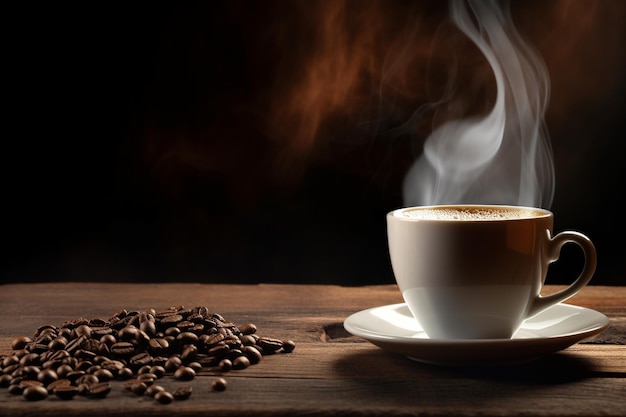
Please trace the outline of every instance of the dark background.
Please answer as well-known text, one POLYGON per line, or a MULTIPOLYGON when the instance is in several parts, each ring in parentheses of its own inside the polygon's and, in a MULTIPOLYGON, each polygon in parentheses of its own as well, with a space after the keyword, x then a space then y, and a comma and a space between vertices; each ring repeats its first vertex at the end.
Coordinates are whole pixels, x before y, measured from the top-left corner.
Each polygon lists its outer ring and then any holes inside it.
MULTIPOLYGON (((355 111, 341 110, 325 119, 309 142, 298 142, 309 119, 281 107, 299 84, 297 75, 305 73, 309 57, 315 55, 315 33, 327 29, 323 19, 333 2, 214 2, 164 4, 84 3, 4 9, 3 22, 8 29, 3 56, 5 104, 2 146, 2 237, 4 244, 0 266, 0 282, 73 281, 319 282, 352 285, 393 282, 386 246, 385 213, 402 205, 401 180, 427 134, 425 130, 407 134, 368 128, 373 109, 361 98, 355 111)), ((599 1, 513 2, 513 12, 521 32, 528 36, 546 60, 552 83, 551 103, 546 120, 553 144, 557 182, 554 202, 555 230, 574 229, 588 233, 598 248, 599 262, 593 284, 625 284, 624 241, 616 236, 623 228, 624 160, 624 21, 626 9, 621 1, 599 1)), ((361 19, 368 8, 388 8, 387 18, 419 19, 421 27, 414 42, 424 45, 446 18, 445 2, 390 2, 343 2, 344 24, 361 19)), ((380 124, 393 128, 426 100, 420 96, 398 98, 398 111, 377 115, 380 124)), ((579 268, 577 251, 565 248, 563 265, 554 264, 548 283, 567 283, 579 268)), ((382 50, 390 32, 375 33, 383 27, 367 27, 382 50)), ((356 38, 360 26, 346 33, 356 38)), ((370 65, 382 65, 377 54, 370 65)))

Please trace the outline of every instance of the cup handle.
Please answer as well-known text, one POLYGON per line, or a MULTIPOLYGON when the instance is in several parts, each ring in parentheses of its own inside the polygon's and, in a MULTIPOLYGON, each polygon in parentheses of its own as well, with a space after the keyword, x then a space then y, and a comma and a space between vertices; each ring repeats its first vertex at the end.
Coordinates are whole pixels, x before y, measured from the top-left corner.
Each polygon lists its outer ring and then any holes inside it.
POLYGON ((547 231, 549 242, 546 257, 546 262, 551 263, 558 260, 562 246, 566 243, 575 243, 584 251, 585 261, 582 271, 576 280, 566 288, 556 293, 545 296, 538 295, 533 301, 528 311, 527 319, 537 314, 551 306, 563 301, 573 296, 586 286, 591 279, 595 271, 597 263, 597 256, 595 247, 589 238, 582 233, 571 231, 567 231, 561 232, 552 238, 550 236, 550 231, 547 231))

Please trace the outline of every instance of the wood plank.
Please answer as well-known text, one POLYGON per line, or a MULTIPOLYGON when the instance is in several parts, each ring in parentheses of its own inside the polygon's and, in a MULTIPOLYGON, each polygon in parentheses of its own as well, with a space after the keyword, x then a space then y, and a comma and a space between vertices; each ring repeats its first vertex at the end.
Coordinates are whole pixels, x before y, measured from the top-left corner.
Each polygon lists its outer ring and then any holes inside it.
MULTIPOLYGON (((626 346, 613 344, 579 344, 530 364, 498 368, 452 368, 424 365, 385 351, 345 332, 341 325, 347 315, 368 307, 401 302, 400 294, 394 285, 359 287, 300 285, 253 285, 48 283, 0 286, 0 351, 7 353, 10 342, 16 335, 31 334, 38 325, 46 323, 58 324, 80 316, 107 318, 119 309, 167 308, 171 305, 205 305, 236 323, 252 322, 258 325, 259 334, 295 340, 298 345, 293 353, 267 356, 258 365, 225 374, 230 386, 224 393, 211 392, 210 384, 216 373, 205 370, 191 382, 194 392, 189 400, 163 406, 146 397, 137 397, 124 390, 121 382, 115 381, 112 393, 104 400, 77 399, 67 402, 51 398, 40 402, 27 402, 0 389, 0 416, 72 416, 76 415, 137 416, 253 415, 257 416, 338 415, 532 415, 543 416, 566 415, 598 415, 621 416, 626 406, 626 346)), ((617 323, 626 317, 626 287, 589 287, 570 302, 605 312, 617 323)), ((181 382, 166 378, 158 382, 168 386, 179 386, 181 382)))

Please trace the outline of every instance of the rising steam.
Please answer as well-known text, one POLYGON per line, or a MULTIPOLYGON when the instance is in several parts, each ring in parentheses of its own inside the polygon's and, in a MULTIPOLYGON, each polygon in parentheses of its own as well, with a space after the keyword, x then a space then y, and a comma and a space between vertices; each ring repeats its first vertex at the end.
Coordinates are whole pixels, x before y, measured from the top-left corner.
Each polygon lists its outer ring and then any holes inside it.
POLYGON ((494 105, 490 112, 483 116, 449 121, 435 129, 425 142, 423 154, 411 167, 405 178, 403 191, 406 205, 469 203, 509 204, 550 208, 554 192, 554 169, 550 143, 543 121, 549 94, 549 80, 542 59, 524 41, 515 29, 507 6, 495 0, 484 1, 472 0, 467 2, 450 0, 451 18, 458 27, 479 49, 488 61, 494 75, 497 91, 494 105))

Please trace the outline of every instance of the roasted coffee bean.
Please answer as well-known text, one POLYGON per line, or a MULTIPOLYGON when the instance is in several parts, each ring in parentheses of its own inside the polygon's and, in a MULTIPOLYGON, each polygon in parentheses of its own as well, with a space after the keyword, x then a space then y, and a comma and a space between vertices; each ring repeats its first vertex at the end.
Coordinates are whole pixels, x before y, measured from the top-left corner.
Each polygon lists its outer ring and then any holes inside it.
POLYGON ((179 380, 189 380, 193 379, 196 375, 196 372, 191 368, 187 366, 182 366, 176 370, 174 374, 174 377, 179 380))
POLYGON ((59 398, 63 400, 70 400, 74 398, 78 393, 78 391, 79 391, 77 387, 72 385, 60 385, 62 386, 55 387, 55 388, 52 392, 59 398))
POLYGON ((37 380, 40 381, 45 385, 47 385, 59 379, 58 375, 54 370, 50 369, 44 369, 37 374, 37 380))
POLYGON ((8 393, 12 395, 20 395, 23 393, 24 389, 25 388, 18 384, 10 384, 8 388, 8 393))
POLYGON ((89 395, 90 391, 90 385, 86 383, 82 383, 77 385, 77 394, 82 396, 86 396, 89 395))
POLYGON ((283 351, 286 353, 290 353, 294 350, 296 345, 294 344, 296 343, 291 340, 285 340, 287 341, 283 341, 283 351))
POLYGON ((74 352, 74 356, 82 361, 89 361, 93 366, 93 361, 97 355, 94 351, 89 350, 80 348, 82 349, 78 349, 74 352))
POLYGON ((74 329, 73 334, 77 337, 82 336, 91 337, 92 333, 92 329, 87 324, 84 324, 80 325, 74 329))
POLYGON ((68 342, 67 346, 66 344, 65 350, 69 353, 73 355, 73 354, 76 350, 80 349, 82 344, 88 339, 85 335, 81 335, 81 336, 68 342))
POLYGON ((146 389, 145 394, 146 395, 150 397, 154 397, 156 393, 164 391, 165 389, 163 386, 154 384, 150 386, 146 389))
POLYGON ((192 332, 180 332, 176 337, 176 341, 182 345, 191 344, 197 343, 199 339, 198 340, 198 335, 192 332))
POLYGON ((31 386, 44 386, 43 382, 36 380, 24 379, 19 382, 19 385, 23 387, 24 388, 31 386))
POLYGON ((142 395, 147 391, 148 387, 144 382, 137 381, 130 385, 130 391, 137 395, 141 396, 142 395))
POLYGON ((169 358, 168 359, 164 365, 164 367, 166 370, 166 372, 175 372, 178 368, 182 366, 183 362, 180 358, 176 356, 173 356, 169 358))
POLYGON ((156 334, 156 325, 154 320, 146 320, 140 323, 140 330, 141 330, 150 336, 155 336, 156 334))
POLYGON ((222 377, 218 377, 212 382, 211 386, 212 390, 217 391, 224 391, 227 387, 227 381, 223 378, 222 377))
POLYGON ((162 333, 164 333, 164 337, 172 337, 175 339, 181 332, 181 330, 179 328, 175 327, 169 327, 162 333))
POLYGON ((157 379, 157 375, 150 372, 146 372, 148 373, 139 374, 136 379, 142 381, 152 380, 153 381, 157 379))
POLYGON ((192 322, 187 320, 184 320, 176 324, 176 328, 177 327, 183 332, 189 331, 189 330, 196 324, 192 322))
POLYGON ((233 363, 233 369, 238 370, 244 369, 250 366, 251 363, 247 356, 241 355, 243 356, 239 356, 233 360, 232 365, 233 363))
POLYGON ((23 389, 23 396, 26 400, 31 401, 37 401, 45 399, 48 395, 48 392, 46 388, 42 386, 29 386, 23 389))
POLYGON ((19 357, 14 354, 3 358, 1 365, 3 369, 9 366, 19 364, 19 357))
POLYGON ((180 386, 175 389, 172 394, 175 400, 184 400, 188 399, 191 395, 192 391, 192 387, 190 386, 180 386))
POLYGON ((57 380, 52 382, 46 386, 46 387, 49 392, 49 393, 53 393, 55 389, 56 388, 62 386, 67 386, 71 385, 71 381, 67 379, 59 379, 57 380))
POLYGON ((268 353, 277 351, 283 347, 283 344, 281 340, 267 337, 261 337, 258 341, 258 345, 262 348, 264 352, 268 352, 268 353))
POLYGON ((131 357, 129 361, 132 366, 136 367, 140 367, 146 365, 148 365, 152 363, 152 357, 149 353, 145 352, 141 352, 131 357))
POLYGON ((256 333, 257 329, 256 325, 252 323, 247 323, 242 325, 238 326, 238 330, 244 335, 248 335, 256 333))
POLYGON ((40 365, 41 363, 40 359, 40 355, 36 353, 28 353, 20 358, 19 364, 23 366, 36 365, 40 365))
POLYGON ((169 344, 167 340, 163 338, 153 338, 148 341, 148 348, 151 353, 155 354, 159 354, 165 352, 170 348, 169 344))
POLYGON ((114 376, 112 372, 106 369, 100 369, 93 373, 93 375, 97 377, 99 381, 104 382, 106 382, 114 379, 114 376))
POLYGON ((48 343, 47 348, 50 350, 54 351, 58 351, 63 350, 68 343, 68 341, 65 337, 59 336, 48 343))
POLYGON ((111 389, 112 388, 110 383, 108 382, 100 382, 102 383, 97 383, 90 385, 89 390, 89 395, 97 398, 101 398, 105 397, 110 393, 111 389))
POLYGON ((183 320, 183 316, 179 314, 169 314, 171 315, 167 315, 160 320, 160 324, 165 327, 174 326, 183 320))
POLYGON ((85 374, 78 378, 76 381, 77 384, 87 384, 89 385, 94 384, 100 382, 98 378, 94 375, 89 374, 85 374))
POLYGON ((12 378, 9 374, 2 374, 4 375, 0 375, 0 388, 4 388, 8 387, 12 378))
POLYGON ((23 366, 20 371, 20 369, 17 370, 21 376, 25 379, 37 379, 37 376, 41 370, 40 369, 39 367, 32 365, 28 366, 23 366))
POLYGON ((117 376, 116 376, 118 379, 125 380, 129 379, 133 377, 133 372, 130 368, 124 367, 118 371, 117 376))
POLYGON ((13 340, 11 345, 11 349, 16 350, 24 349, 28 344, 32 342, 32 341, 29 337, 23 336, 19 336, 13 340))
POLYGON ((233 365, 231 360, 229 359, 224 359, 220 361, 218 366, 219 370, 223 372, 227 372, 231 370, 233 365))
POLYGON ((155 375, 157 379, 163 378, 165 375, 166 371, 164 367, 159 365, 155 365, 155 366, 150 367, 149 373, 151 373, 155 375))
POLYGON ((136 370, 136 374, 138 375, 142 374, 149 373, 151 368, 151 365, 145 365, 136 370))
POLYGON ((168 404, 172 403, 174 399, 173 395, 169 392, 165 391, 159 391, 161 392, 157 392, 154 396, 155 400, 162 404, 168 404))
MULTIPOLYGON (((227 372, 232 369, 244 369, 259 362, 265 354, 293 351, 295 345, 292 341, 258 336, 256 325, 248 323, 238 326, 204 307, 186 308, 182 306, 175 306, 158 313, 153 309, 142 311, 132 311, 120 310, 108 320, 79 318, 67 321, 60 327, 49 325, 40 326, 32 338, 21 337, 13 341, 13 354, 6 356, 0 355, 0 387, 9 387, 12 393, 20 393, 36 379, 51 392, 66 386, 75 387, 65 394, 68 398, 76 394, 95 396, 106 396, 110 390, 108 382, 115 378, 128 381, 125 387, 135 384, 145 386, 146 392, 156 380, 168 374, 179 380, 190 380, 205 367, 227 372)), ((177 399, 188 397, 188 393, 182 387, 176 395, 177 399)), ((225 381, 217 381, 215 389, 225 389, 225 381)), ((161 394, 165 399, 175 394, 161 394)))
POLYGON ((257 364, 262 359, 262 355, 259 351, 259 350, 252 346, 245 346, 242 351, 244 355, 248 358, 251 364, 257 364))
POLYGON ((111 351, 111 353, 115 355, 120 357, 131 356, 135 351, 134 345, 128 342, 117 342, 110 347, 111 351))
POLYGON ((74 371, 74 369, 70 366, 66 364, 63 364, 56 368, 56 372, 60 379, 61 378, 66 378, 67 374, 74 371))
POLYGON ((76 370, 79 371, 83 371, 87 374, 87 370, 93 366, 93 364, 92 362, 87 360, 83 360, 83 361, 78 362, 75 367, 76 370))
POLYGON ((198 349, 195 345, 191 344, 187 346, 186 346, 182 352, 180 357, 184 364, 192 361, 196 358, 198 349))
POLYGON ((73 382, 73 383, 77 381, 78 379, 86 374, 84 371, 71 371, 66 374, 65 377, 66 378, 73 382))
POLYGON ((86 369, 85 368, 85 372, 89 374, 93 374, 97 371, 101 369, 102 369, 100 365, 93 365, 86 369))
POLYGON ((186 365, 191 368, 197 373, 201 371, 202 369, 202 365, 198 362, 191 362, 186 365))

